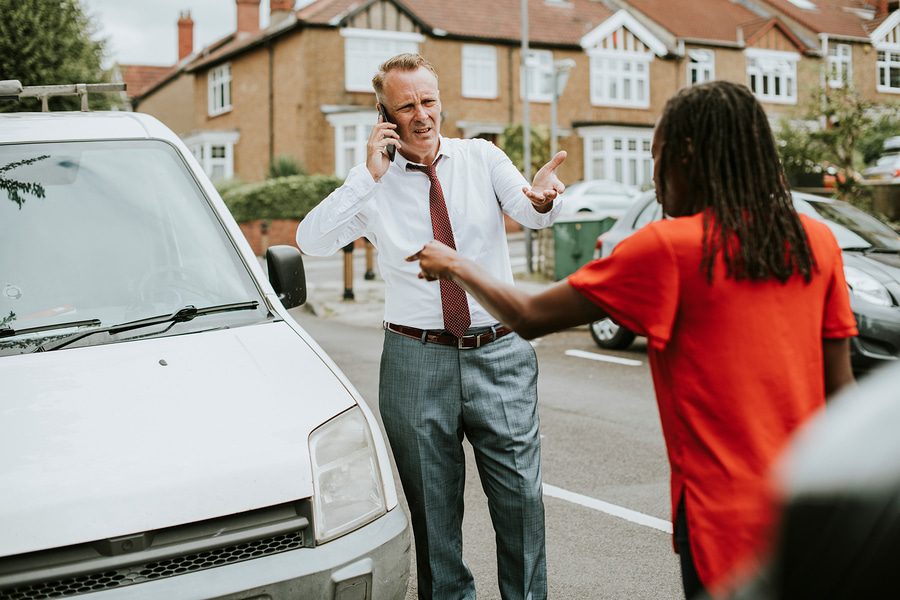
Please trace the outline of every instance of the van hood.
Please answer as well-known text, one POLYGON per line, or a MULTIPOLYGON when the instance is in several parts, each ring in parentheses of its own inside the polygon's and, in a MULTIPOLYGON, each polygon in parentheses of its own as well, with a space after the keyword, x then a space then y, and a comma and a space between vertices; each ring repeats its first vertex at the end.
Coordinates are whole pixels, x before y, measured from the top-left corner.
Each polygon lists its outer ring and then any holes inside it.
POLYGON ((193 522, 309 497, 313 492, 307 436, 319 425, 355 404, 354 398, 307 342, 283 321, 238 328, 0 358, 0 524, 0 557, 74 544, 193 522))

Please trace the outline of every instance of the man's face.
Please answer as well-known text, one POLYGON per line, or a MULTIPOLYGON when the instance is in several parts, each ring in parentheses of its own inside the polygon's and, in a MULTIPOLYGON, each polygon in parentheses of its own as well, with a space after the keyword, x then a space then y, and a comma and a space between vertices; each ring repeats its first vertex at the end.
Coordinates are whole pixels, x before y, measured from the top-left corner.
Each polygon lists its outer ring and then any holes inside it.
POLYGON ((431 157, 437 150, 439 142, 441 106, 437 80, 433 73, 423 66, 414 71, 391 70, 385 77, 382 92, 382 100, 390 120, 396 124, 404 155, 420 160, 425 157, 431 157))
POLYGON ((665 175, 661 170, 661 157, 666 143, 661 136, 661 128, 657 127, 654 134, 651 151, 654 162, 653 179, 655 186, 657 201, 662 205, 664 214, 672 217, 683 216, 688 197, 688 189, 686 173, 686 159, 679 160, 674 164, 668 164, 665 175), (663 178, 665 178, 665 190, 663 193, 663 178))

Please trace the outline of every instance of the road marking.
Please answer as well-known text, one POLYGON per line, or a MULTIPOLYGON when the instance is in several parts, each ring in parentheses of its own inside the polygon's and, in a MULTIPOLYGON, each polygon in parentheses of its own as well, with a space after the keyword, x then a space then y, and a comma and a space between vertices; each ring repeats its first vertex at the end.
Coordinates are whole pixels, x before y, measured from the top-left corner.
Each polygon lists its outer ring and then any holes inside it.
POLYGON ((641 361, 630 359, 578 350, 571 349, 565 351, 565 355, 593 360, 613 363, 631 366, 640 366, 643 364, 641 361))
POLYGON ((545 495, 581 505, 622 519, 667 533, 672 535, 673 531, 671 522, 648 515, 573 492, 545 483, 542 490, 545 495))

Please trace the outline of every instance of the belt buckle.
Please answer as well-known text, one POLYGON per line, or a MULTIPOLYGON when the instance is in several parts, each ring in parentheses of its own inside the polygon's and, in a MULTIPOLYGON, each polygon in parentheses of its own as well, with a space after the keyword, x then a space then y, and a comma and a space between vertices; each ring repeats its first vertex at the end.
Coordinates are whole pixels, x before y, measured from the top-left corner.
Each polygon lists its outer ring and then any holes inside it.
POLYGON ((462 350, 471 349, 478 349, 483 345, 482 340, 486 333, 480 334, 475 334, 458 338, 458 349, 462 350), (475 340, 475 345, 471 347, 464 347, 464 342, 467 338, 475 340))

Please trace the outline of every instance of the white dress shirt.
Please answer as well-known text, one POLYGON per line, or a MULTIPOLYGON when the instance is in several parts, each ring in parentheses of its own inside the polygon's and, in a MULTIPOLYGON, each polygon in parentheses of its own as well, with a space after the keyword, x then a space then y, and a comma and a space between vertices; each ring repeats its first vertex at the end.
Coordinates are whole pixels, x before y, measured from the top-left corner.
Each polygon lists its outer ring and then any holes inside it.
MULTIPOLYGON (((398 152, 386 172, 377 183, 364 164, 352 168, 343 184, 310 212, 297 228, 297 244, 303 252, 316 256, 330 255, 360 237, 367 237, 377 249, 380 273, 386 284, 384 321, 424 329, 444 329, 439 283, 418 279, 419 263, 404 261, 433 239, 429 202, 430 180, 424 172, 407 170, 408 161, 398 152)), ((513 280, 502 212, 528 228, 538 229, 552 225, 562 204, 556 199, 551 210, 543 214, 537 212, 522 191, 527 182, 505 153, 488 141, 477 139, 456 139, 440 137, 437 168, 458 252, 477 263, 495 278, 512 284, 513 280)), ((472 327, 487 326, 498 322, 474 298, 467 294, 472 327)))

